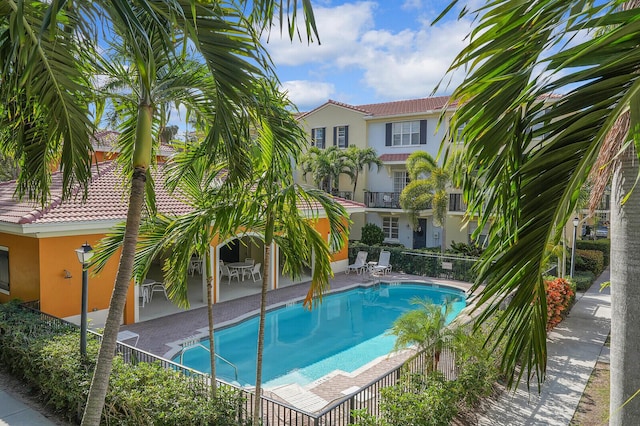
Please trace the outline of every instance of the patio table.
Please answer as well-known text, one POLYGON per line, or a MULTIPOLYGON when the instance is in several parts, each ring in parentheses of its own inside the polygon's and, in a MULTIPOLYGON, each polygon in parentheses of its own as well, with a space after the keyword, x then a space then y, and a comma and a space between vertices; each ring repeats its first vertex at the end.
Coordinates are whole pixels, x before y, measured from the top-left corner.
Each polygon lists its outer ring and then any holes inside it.
POLYGON ((250 270, 254 265, 253 263, 243 262, 233 262, 235 263, 230 263, 226 265, 231 269, 235 269, 238 270, 239 275, 241 275, 242 279, 243 282, 244 280, 245 276, 245 270, 250 270))

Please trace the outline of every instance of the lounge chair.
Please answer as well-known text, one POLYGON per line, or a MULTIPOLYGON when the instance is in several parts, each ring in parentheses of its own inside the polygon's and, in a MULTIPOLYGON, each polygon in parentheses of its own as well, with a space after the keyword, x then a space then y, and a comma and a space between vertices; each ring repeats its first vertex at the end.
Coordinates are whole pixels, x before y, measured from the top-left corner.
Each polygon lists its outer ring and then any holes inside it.
POLYGON ((391 253, 383 249, 380 253, 378 263, 371 268, 371 274, 380 274, 384 275, 391 272, 392 266, 390 263, 390 257, 391 253))
POLYGON ((231 281, 231 280, 234 276, 239 281, 240 279, 238 270, 229 268, 227 265, 222 265, 221 268, 221 278, 225 276, 229 277, 228 278, 228 285, 230 285, 231 281))
POLYGON ((356 258, 354 263, 349 265, 346 271, 345 270, 346 274, 349 274, 351 270, 356 270, 357 274, 361 274, 367 267, 367 260, 368 252, 364 251, 359 251, 356 258))

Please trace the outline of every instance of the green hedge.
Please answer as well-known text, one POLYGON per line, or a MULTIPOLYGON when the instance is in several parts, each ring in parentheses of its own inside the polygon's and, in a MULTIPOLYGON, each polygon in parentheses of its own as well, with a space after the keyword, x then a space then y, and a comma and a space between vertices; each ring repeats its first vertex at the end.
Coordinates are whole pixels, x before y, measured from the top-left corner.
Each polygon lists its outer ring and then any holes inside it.
POLYGON ((598 240, 576 240, 576 248, 582 250, 597 250, 603 253, 603 268, 609 267, 610 263, 610 240, 606 239, 602 239, 598 240))
POLYGON ((576 287, 576 291, 584 291, 588 290, 595 280, 596 276, 592 271, 575 271, 574 276, 572 280, 576 287))
POLYGON ((601 251, 597 250, 590 250, 576 249, 576 259, 580 258, 580 262, 576 262, 575 266, 576 270, 587 271, 591 271, 595 276, 599 276, 604 269, 604 257, 601 251))
MULTIPOLYGON (((79 355, 79 331, 74 326, 65 326, 53 329, 36 314, 22 309, 15 303, 0 305, 0 360, 9 371, 33 387, 40 396, 43 402, 54 409, 61 417, 73 422, 78 421, 82 415, 99 347, 97 339, 89 338, 87 344, 87 361, 82 362, 79 355)), ((141 363, 134 365, 126 363, 119 356, 115 358, 103 415, 103 423, 123 425, 242 425, 244 400, 236 390, 229 388, 220 388, 220 394, 215 400, 210 398, 206 387, 195 385, 191 379, 172 370, 168 370, 157 364, 141 363)))
POLYGON ((403 246, 378 245, 372 246, 362 244, 358 242, 350 242, 349 247, 349 264, 354 263, 358 252, 362 250, 368 252, 368 261, 377 261, 382 250, 386 250, 391 253, 390 262, 393 268, 393 271, 416 275, 432 277, 437 277, 444 276, 461 281, 474 282, 476 275, 472 268, 475 263, 475 258, 464 257, 455 255, 445 260, 452 262, 452 270, 446 270, 442 268, 442 263, 439 257, 428 257, 419 255, 427 253, 440 254, 440 248, 436 247, 417 250, 413 249, 408 249, 403 246), (407 254, 409 253, 416 253, 417 255, 407 254))

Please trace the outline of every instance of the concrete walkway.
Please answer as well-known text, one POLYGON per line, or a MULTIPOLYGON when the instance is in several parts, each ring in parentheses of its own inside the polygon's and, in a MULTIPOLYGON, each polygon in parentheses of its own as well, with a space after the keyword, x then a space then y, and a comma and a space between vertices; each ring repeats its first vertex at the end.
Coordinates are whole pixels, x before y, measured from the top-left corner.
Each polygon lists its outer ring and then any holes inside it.
POLYGON ((42 414, 40 409, 33 403, 20 395, 11 385, 12 380, 4 370, 0 370, 0 426, 51 426, 62 425, 63 423, 46 417, 42 414))
POLYGON ((600 283, 610 280, 608 269, 596 281, 586 293, 578 293, 578 299, 567 318, 549 333, 547 375, 540 394, 537 391, 537 386, 534 382, 529 393, 526 388, 526 383, 522 383, 516 391, 503 394, 496 400, 492 402, 488 411, 478 419, 478 425, 568 425, 573 417, 590 376, 600 356, 608 357, 609 350, 604 344, 610 331, 611 310, 610 305, 610 293, 608 288, 600 293, 600 283))

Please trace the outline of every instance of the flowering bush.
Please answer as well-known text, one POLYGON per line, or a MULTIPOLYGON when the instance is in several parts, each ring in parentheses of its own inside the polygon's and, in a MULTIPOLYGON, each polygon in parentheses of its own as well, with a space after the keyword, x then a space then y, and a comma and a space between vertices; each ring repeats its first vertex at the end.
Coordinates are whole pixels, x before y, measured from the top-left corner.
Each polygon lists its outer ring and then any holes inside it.
POLYGON ((555 327, 566 316, 566 312, 573 302, 575 293, 568 281, 562 278, 556 278, 552 280, 545 280, 547 307, 547 312, 548 316, 547 321, 547 331, 548 331, 555 327))

